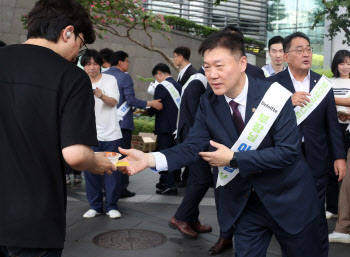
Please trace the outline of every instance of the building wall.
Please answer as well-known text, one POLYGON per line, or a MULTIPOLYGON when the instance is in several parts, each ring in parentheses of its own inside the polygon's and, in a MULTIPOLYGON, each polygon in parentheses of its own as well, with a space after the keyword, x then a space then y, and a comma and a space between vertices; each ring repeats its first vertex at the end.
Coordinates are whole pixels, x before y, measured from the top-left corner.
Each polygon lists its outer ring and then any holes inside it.
POLYGON ((285 37, 297 31, 305 33, 310 39, 314 54, 313 55, 313 68, 319 68, 323 66, 324 44, 324 24, 322 23, 318 24, 314 30, 309 29, 313 23, 314 14, 323 7, 321 0, 308 1, 298 0, 268 0, 268 8, 267 41, 273 37, 278 35, 284 37, 285 37))
MULTIPOLYGON (((342 41, 343 41, 345 37, 345 33, 341 29, 341 32, 336 35, 332 40, 329 38, 325 36, 324 41, 324 69, 329 69, 331 66, 332 60, 334 56, 337 51, 345 49, 350 51, 350 47, 346 44, 343 44, 342 41)), ((329 26, 330 22, 327 20, 325 20, 325 34, 327 34, 327 27, 329 26)), ((340 8, 339 12, 339 16, 340 15, 346 12, 345 8, 340 8)))
POLYGON ((222 29, 229 24, 233 24, 241 29, 245 36, 260 40, 264 42, 266 39, 267 5, 267 0, 233 0, 221 1, 220 5, 214 7, 213 0, 187 1, 189 0, 169 0, 165 1, 161 0, 144 0, 144 7, 149 10, 159 13, 178 16, 205 26, 222 29))

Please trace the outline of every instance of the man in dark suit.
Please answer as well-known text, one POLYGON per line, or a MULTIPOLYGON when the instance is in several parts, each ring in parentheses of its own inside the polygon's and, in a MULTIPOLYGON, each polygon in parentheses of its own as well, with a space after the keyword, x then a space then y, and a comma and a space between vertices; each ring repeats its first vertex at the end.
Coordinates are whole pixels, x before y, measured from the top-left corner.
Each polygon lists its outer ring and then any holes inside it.
POLYGON ((174 63, 180 70, 178 77, 177 82, 183 86, 191 76, 197 72, 195 68, 191 65, 190 60, 189 62, 191 52, 189 48, 184 46, 181 46, 176 48, 173 52, 174 58, 173 57, 174 63))
MULTIPOLYGON (((197 238, 198 233, 212 232, 212 227, 201 225, 199 221, 199 205, 209 188, 213 183, 211 168, 207 162, 200 158, 195 162, 188 166, 189 176, 185 195, 179 207, 174 216, 170 220, 169 225, 173 228, 178 230, 183 234, 192 238, 197 238)), ((205 76, 203 67, 201 67, 196 74, 191 77, 189 82, 182 89, 181 103, 179 112, 176 143, 179 144, 185 141, 192 126, 193 126, 196 114, 200 101, 200 97, 206 92, 208 85, 207 80, 205 76)))
MULTIPOLYGON (((232 228, 224 232, 220 230, 220 236, 217 242, 209 249, 208 254, 211 255, 215 255, 219 254, 225 250, 228 249, 232 248, 233 228, 232 226, 232 228)), ((254 65, 247 63, 247 66, 245 72, 248 75, 262 80, 266 79, 264 73, 261 68, 258 67, 254 65)), ((244 36, 240 29, 238 28, 233 25, 227 25, 223 30, 224 32, 233 34, 236 33, 244 37, 244 36)), ((218 169, 214 167, 213 172, 214 177, 214 181, 216 184, 216 179, 218 175, 218 169)), ((218 202, 217 198, 219 193, 218 190, 215 190, 216 207, 218 208, 218 202)))
MULTIPOLYGON (((191 64, 189 60, 190 58, 191 52, 189 48, 184 46, 181 46, 176 48, 173 52, 173 57, 174 63, 179 69, 180 70, 178 76, 177 82, 182 86, 184 86, 190 77, 197 72, 196 70, 191 64)), ((184 187, 186 186, 189 174, 189 170, 187 165, 181 175, 181 170, 178 170, 173 172, 175 180, 178 184, 179 187, 184 187)))
MULTIPOLYGON (((152 69, 152 74, 159 84, 156 86, 154 97, 156 99, 161 99, 161 103, 163 104, 163 109, 159 110, 152 108, 148 109, 147 112, 150 116, 156 115, 154 134, 158 135, 158 146, 160 151, 171 147, 175 145, 174 133, 176 129, 176 124, 178 112, 180 104, 180 99, 182 87, 171 76, 170 68, 165 63, 159 63, 152 69)), ((160 179, 156 186, 158 189, 155 193, 165 195, 177 195, 177 188, 175 184, 173 173, 162 171, 160 174, 160 179)))
MULTIPOLYGON (((214 92, 207 93, 202 96, 195 122, 185 142, 172 148, 164 150, 159 153, 145 153, 135 150, 119 150, 128 156, 124 159, 128 161, 131 166, 120 168, 122 172, 132 175, 143 170, 147 167, 155 167, 157 171, 165 169, 173 170, 191 163, 199 158, 198 154, 212 166, 239 168, 239 174, 225 185, 218 188, 219 194, 219 222, 221 230, 226 231, 234 226, 236 256, 265 256, 272 234, 276 237, 280 244, 283 251, 287 253, 289 257, 301 257, 320 256, 321 243, 318 235, 320 218, 320 205, 310 172, 303 156, 300 151, 298 137, 296 118, 290 97, 286 102, 261 143, 256 150, 233 152, 230 148, 237 141, 243 125, 248 123, 271 84, 269 82, 257 80, 245 74, 247 60, 244 54, 244 39, 238 35, 219 32, 211 35, 203 41, 199 51, 204 55, 204 62, 205 74, 214 92), (200 152, 208 146, 210 142, 217 150, 213 152, 200 152), (235 107, 230 110, 231 101, 237 101, 235 107)), ((248 132, 243 130, 242 134, 248 132)))
MULTIPOLYGON (((117 107, 118 109, 126 103, 131 107, 136 107, 141 109, 145 109, 147 105, 157 109, 161 109, 162 105, 159 99, 151 101, 144 101, 136 98, 132 79, 130 75, 127 72, 129 68, 129 57, 127 53, 123 51, 116 51, 111 57, 111 67, 106 71, 104 73, 112 75, 116 78, 118 85, 120 95, 119 100, 117 107)), ((133 115, 132 108, 130 108, 120 122, 120 127, 122 131, 122 136, 118 143, 122 148, 131 149, 131 144, 132 132, 135 128, 134 127, 133 115)), ((129 184, 129 177, 125 175, 122 175, 120 194, 120 198, 132 197, 136 194, 134 192, 130 192, 127 188, 129 184)))
MULTIPOLYGON (((322 101, 312 113, 298 126, 299 134, 299 139, 302 151, 311 169, 311 173, 314 179, 321 205, 323 217, 321 228, 321 235, 323 239, 323 247, 322 256, 328 256, 328 227, 325 215, 324 203, 328 181, 328 160, 327 155, 329 147, 333 155, 335 173, 339 175, 339 181, 344 177, 346 168, 345 155, 343 139, 343 135, 338 121, 333 91, 332 88, 322 101)), ((304 33, 296 32, 285 38, 283 42, 284 56, 285 60, 288 64, 288 68, 274 76, 268 78, 267 80, 273 82, 277 82, 293 93, 292 100, 294 106, 299 106, 304 107, 310 100, 308 97, 321 76, 310 70, 312 62, 312 50, 309 39, 304 33)))

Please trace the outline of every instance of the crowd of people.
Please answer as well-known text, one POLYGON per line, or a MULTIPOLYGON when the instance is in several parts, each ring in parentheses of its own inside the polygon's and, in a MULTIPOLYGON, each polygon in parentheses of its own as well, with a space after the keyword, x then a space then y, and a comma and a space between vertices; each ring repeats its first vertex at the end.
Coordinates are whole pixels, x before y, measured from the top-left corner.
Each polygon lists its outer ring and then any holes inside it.
POLYGON ((132 77, 128 73, 130 63, 128 53, 121 51, 87 49, 86 44, 94 43, 95 35, 90 17, 84 8, 75 1, 39 0, 28 15, 28 40, 22 44, 8 46, 0 41, 0 56, 8 65, 0 71, 2 92, 1 96, 0 135, 3 145, 0 156, 0 201, 5 208, 0 214, 0 256, 39 256, 50 257, 61 256, 65 238, 66 185, 72 182, 70 173, 74 174, 74 183, 80 183, 84 174, 86 193, 90 208, 82 216, 89 219, 103 213, 113 219, 122 217, 118 207, 118 199, 135 196, 135 192, 128 191, 129 177, 149 167, 160 174, 155 193, 162 195, 178 195, 177 187, 186 187, 184 198, 174 215, 169 219, 169 226, 190 238, 197 238, 198 234, 211 232, 213 227, 199 223, 199 204, 210 187, 214 187, 216 207, 220 231, 219 239, 208 251, 208 255, 216 255, 235 246, 236 256, 264 256, 273 234, 280 245, 283 256, 328 256, 329 242, 350 243, 350 176, 346 174, 346 158, 350 143, 350 89, 350 52, 342 49, 335 54, 331 67, 333 77, 329 80, 311 70, 313 49, 308 36, 298 31, 284 38, 277 35, 268 41, 268 51, 271 62, 261 68, 248 63, 245 51, 244 35, 236 26, 229 25, 221 31, 209 35, 200 45, 199 52, 203 57, 203 66, 196 70, 190 62, 191 50, 183 45, 173 50, 173 62, 179 69, 178 78, 174 79, 168 64, 158 63, 150 71, 156 82, 147 91, 153 95, 153 100, 147 101, 136 98, 132 77), (133 112, 135 108, 144 109, 144 115, 155 116, 155 131, 159 152, 145 153, 131 148, 132 133, 134 129, 133 112), (104 152, 121 153, 130 166, 116 168, 104 152), (338 217, 334 231, 329 234, 327 219, 338 217), (79 60, 83 69, 76 67, 79 60))

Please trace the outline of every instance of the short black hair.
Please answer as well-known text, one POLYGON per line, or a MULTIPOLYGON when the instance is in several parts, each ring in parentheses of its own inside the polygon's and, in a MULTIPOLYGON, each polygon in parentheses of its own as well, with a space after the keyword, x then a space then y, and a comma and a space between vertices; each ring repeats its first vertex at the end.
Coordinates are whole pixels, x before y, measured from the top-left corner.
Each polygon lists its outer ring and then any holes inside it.
POLYGON ((305 34, 301 32, 296 32, 284 38, 283 43, 283 49, 285 53, 289 51, 291 46, 291 41, 295 38, 300 37, 306 39, 310 45, 310 40, 308 36, 305 34))
POLYGON ((243 56, 245 56, 245 46, 244 39, 240 34, 236 33, 228 33, 224 31, 220 31, 211 34, 204 40, 200 46, 199 51, 197 52, 203 56, 206 51, 208 50, 212 50, 215 48, 221 47, 230 50, 233 55, 235 55, 236 59, 237 60, 238 60, 243 56))
POLYGON ((87 64, 91 59, 92 58, 98 65, 102 66, 103 62, 103 60, 102 56, 97 50, 93 49, 87 49, 81 59, 81 64, 83 67, 87 65, 87 64))
POLYGON ((97 39, 94 31, 92 22, 88 13, 81 4, 74 0, 38 0, 28 15, 28 31, 27 38, 43 38, 51 42, 57 43, 59 39, 62 30, 71 24, 74 28, 74 34, 76 35, 82 33, 86 44, 91 44, 97 39))
POLYGON ((340 75, 338 68, 338 64, 342 63, 346 61, 346 59, 350 59, 350 52, 347 50, 341 50, 337 51, 333 58, 331 66, 331 70, 333 74, 333 76, 337 78, 341 76, 340 75))
POLYGON ((0 47, 3 47, 7 45, 6 43, 0 40, 0 47))
POLYGON ((114 51, 112 49, 108 48, 103 48, 105 49, 101 49, 99 52, 102 56, 104 60, 105 61, 109 63, 111 62, 111 57, 114 53, 114 51))
POLYGON ((270 50, 271 46, 271 45, 281 43, 283 46, 283 39, 284 41, 283 37, 279 36, 275 36, 271 38, 268 42, 268 50, 270 50))
POLYGON ((179 55, 182 55, 184 59, 188 61, 190 58, 191 52, 189 48, 184 46, 182 46, 175 48, 176 49, 172 52, 177 54, 179 55))
POLYGON ((158 71, 163 72, 161 73, 166 73, 171 74, 171 72, 169 66, 163 63, 159 63, 156 65, 155 66, 152 71, 152 76, 156 75, 158 71))
POLYGON ((232 32, 240 34, 243 38, 244 36, 240 29, 235 26, 231 24, 229 25, 228 25, 222 30, 227 33, 232 33, 232 32))
POLYGON ((116 52, 112 55, 110 60, 111 66, 117 66, 119 63, 119 61, 125 61, 125 59, 129 57, 127 53, 123 51, 118 51, 116 52))

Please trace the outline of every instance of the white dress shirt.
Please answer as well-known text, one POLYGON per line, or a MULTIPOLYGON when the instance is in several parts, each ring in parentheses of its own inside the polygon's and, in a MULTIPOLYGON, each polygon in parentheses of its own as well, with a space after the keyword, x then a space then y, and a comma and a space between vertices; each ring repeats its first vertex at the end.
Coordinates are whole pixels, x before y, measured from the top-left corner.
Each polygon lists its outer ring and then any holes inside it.
POLYGON ((241 93, 235 98, 234 99, 224 95, 227 102, 230 108, 231 115, 233 115, 233 112, 229 104, 230 101, 232 100, 239 104, 238 107, 237 107, 241 115, 243 122, 245 122, 245 117, 246 107, 248 88, 248 78, 246 75, 246 79, 244 87, 241 93))
MULTIPOLYGON (((241 114, 243 122, 245 122, 245 115, 247 98, 248 90, 248 78, 246 75, 246 79, 244 87, 241 93, 235 98, 234 99, 224 95, 230 110, 232 116, 233 112, 229 104, 230 101, 233 100, 237 103, 239 104, 237 108, 241 114)), ((168 166, 167 161, 165 155, 159 152, 153 152, 151 153, 155 159, 156 166, 155 169, 151 169, 156 172, 167 170, 168 170, 168 166)))
POLYGON ((295 79, 289 68, 288 69, 295 91, 298 92, 305 92, 310 93, 310 70, 308 71, 308 75, 304 78, 303 82, 300 82, 295 79))
POLYGON ((180 71, 178 75, 177 81, 181 80, 184 74, 189 67, 190 67, 191 63, 190 63, 182 69, 180 71))
MULTIPOLYGON (((289 68, 288 69, 295 91, 298 92, 305 92, 310 93, 310 70, 308 71, 308 75, 304 78, 303 82, 300 82, 295 79, 289 68)), ((302 138, 302 142, 304 142, 304 135, 302 138)))

